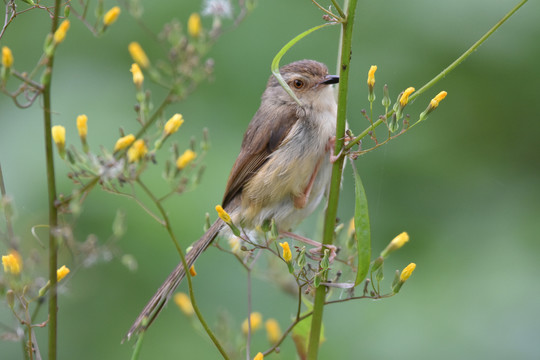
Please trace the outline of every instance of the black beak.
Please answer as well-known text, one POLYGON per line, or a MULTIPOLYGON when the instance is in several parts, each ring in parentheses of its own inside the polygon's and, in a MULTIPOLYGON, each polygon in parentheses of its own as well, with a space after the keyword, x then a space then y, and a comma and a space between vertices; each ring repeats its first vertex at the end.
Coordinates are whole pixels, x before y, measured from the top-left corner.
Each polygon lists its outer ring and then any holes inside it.
POLYGON ((335 75, 327 75, 323 81, 322 80, 321 84, 327 84, 327 85, 339 83, 339 76, 335 75))

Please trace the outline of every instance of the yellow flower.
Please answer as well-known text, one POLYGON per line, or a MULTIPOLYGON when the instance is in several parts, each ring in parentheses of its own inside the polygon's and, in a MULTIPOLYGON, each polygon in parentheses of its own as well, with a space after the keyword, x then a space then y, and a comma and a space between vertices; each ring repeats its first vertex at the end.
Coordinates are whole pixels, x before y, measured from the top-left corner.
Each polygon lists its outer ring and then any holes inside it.
POLYGON ((135 140, 135 136, 131 134, 127 135, 118 139, 115 145, 114 151, 116 152, 116 151, 124 149, 131 145, 135 140))
POLYGON ((273 344, 277 343, 280 339, 282 335, 281 330, 279 326, 279 323, 274 319, 268 319, 265 324, 267 333, 267 336, 270 343, 273 344))
POLYGON ((405 267, 401 273, 400 277, 400 281, 403 282, 407 281, 407 280, 412 274, 416 267, 416 264, 414 263, 410 263, 409 265, 405 267))
POLYGON ((79 115, 76 120, 77 124, 77 128, 79 133, 79 136, 83 139, 85 139, 87 135, 88 130, 87 125, 87 116, 83 114, 84 115, 79 115))
POLYGON ((182 115, 177 113, 178 114, 175 114, 169 119, 165 125, 164 130, 166 135, 169 135, 176 132, 183 123, 184 121, 182 115))
POLYGON ((189 270, 191 276, 194 277, 198 274, 197 273, 195 269, 194 265, 192 265, 189 270))
POLYGON ((377 69, 377 67, 376 65, 372 65, 369 70, 368 75, 367 83, 370 88, 371 88, 374 86, 375 82, 375 73, 377 69))
POLYGON ((138 64, 137 63, 133 63, 130 70, 133 76, 133 83, 137 86, 135 87, 140 88, 144 80, 144 77, 140 68, 138 64))
POLYGON ((279 243, 279 244, 283 249, 283 257, 286 262, 290 262, 292 259, 292 255, 288 242, 279 243))
POLYGON ((406 106, 409 100, 409 96, 415 91, 415 88, 412 87, 408 87, 403 93, 400 99, 400 104, 402 107, 406 106))
POLYGON ((131 162, 139 161, 141 159, 147 154, 148 150, 144 140, 140 139, 138 141, 137 139, 129 149, 127 153, 128 157, 128 161, 131 162))
MULTIPOLYGON (((258 312, 254 312, 250 314, 251 332, 253 332, 257 330, 261 327, 262 323, 262 315, 258 312)), ((242 332, 247 335, 248 331, 248 319, 247 320, 246 318, 242 324, 242 332)))
POLYGON ((11 50, 7 46, 3 46, 2 49, 2 65, 7 68, 9 68, 13 65, 14 59, 11 50))
POLYGON ((17 275, 22 271, 22 259, 16 250, 12 250, 8 255, 2 256, 2 262, 4 269, 5 273, 11 273, 17 275))
POLYGON ((59 148, 62 147, 62 149, 65 145, 65 128, 62 126, 58 125, 51 127, 52 138, 55 143, 59 148))
POLYGON ((260 353, 257 353, 253 360, 263 360, 264 358, 264 357, 263 353, 259 352, 260 353))
POLYGON ((188 32, 191 36, 195 38, 199 37, 201 30, 201 19, 198 13, 192 13, 189 18, 188 21, 188 32))
POLYGON ((381 255, 383 258, 387 257, 390 253, 402 247, 403 245, 409 241, 409 237, 408 233, 404 232, 402 232, 391 241, 387 246, 381 253, 381 255))
POLYGON ((218 215, 224 222, 229 224, 230 223, 232 222, 230 215, 223 209, 221 205, 217 205, 215 208, 215 209, 218 213, 218 215))
POLYGON ((191 301, 188 295, 184 293, 179 292, 174 295, 174 301, 184 314, 188 316, 192 316, 194 313, 194 309, 192 305, 191 301))
POLYGON ((150 64, 150 62, 146 54, 138 42, 131 42, 128 47, 128 50, 131 56, 136 63, 143 68, 147 68, 150 64))
POLYGON ((197 154, 193 151, 189 149, 188 148, 177 160, 176 165, 179 170, 183 169, 196 158, 197 154))
POLYGON ((120 7, 116 6, 112 8, 104 15, 103 21, 105 26, 108 26, 115 22, 120 14, 121 10, 120 7))
POLYGON ((430 103, 431 108, 434 109, 438 107, 440 101, 444 99, 446 97, 447 93, 446 91, 442 91, 431 100, 430 103))
POLYGON ((70 21, 66 19, 60 25, 54 34, 53 39, 55 44, 58 44, 64 41, 67 32, 70 26, 70 21))
POLYGON ((57 281, 60 282, 65 276, 69 274, 70 270, 64 264, 61 268, 57 269, 57 281))

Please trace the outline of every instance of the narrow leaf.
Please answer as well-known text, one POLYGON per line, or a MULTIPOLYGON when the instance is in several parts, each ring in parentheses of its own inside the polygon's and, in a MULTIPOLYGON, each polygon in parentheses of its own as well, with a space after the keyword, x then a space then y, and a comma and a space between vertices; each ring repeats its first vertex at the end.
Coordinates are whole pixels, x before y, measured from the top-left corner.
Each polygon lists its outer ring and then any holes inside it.
POLYGON ((351 163, 353 168, 355 183, 355 215, 354 220, 358 254, 358 265, 357 274, 355 282, 355 286, 361 283, 365 278, 369 269, 371 257, 371 242, 368 206, 367 200, 362 182, 353 163, 351 163))
POLYGON ((274 58, 271 65, 271 70, 273 74, 284 89, 298 104, 298 105, 302 106, 300 101, 284 80, 279 71, 279 63, 281 59, 290 48, 303 38, 315 31, 326 26, 331 25, 338 24, 335 22, 330 22, 317 26, 305 31, 294 38, 285 45, 277 54, 274 58))

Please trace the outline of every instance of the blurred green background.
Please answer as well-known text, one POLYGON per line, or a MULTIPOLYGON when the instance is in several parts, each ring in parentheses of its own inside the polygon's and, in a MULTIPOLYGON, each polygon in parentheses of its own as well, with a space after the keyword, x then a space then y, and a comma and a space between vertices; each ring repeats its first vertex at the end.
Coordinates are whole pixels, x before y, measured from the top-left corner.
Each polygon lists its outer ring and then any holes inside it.
MULTIPOLYGON (((374 253, 378 253, 399 232, 408 231, 412 241, 391 257, 386 267, 388 277, 412 261, 418 265, 414 274, 398 296, 382 301, 356 301, 325 308, 326 337, 319 358, 410 359, 540 359, 539 262, 540 176, 539 113, 540 47, 539 2, 530 1, 461 66, 408 108, 408 113, 419 114, 434 95, 444 89, 449 95, 424 124, 387 145, 356 160, 370 204, 374 253)), ((229 171, 238 152, 244 130, 259 105, 274 54, 293 36, 320 23, 320 12, 308 1, 259 1, 256 9, 239 27, 224 34, 210 54, 216 63, 214 81, 205 83, 185 101, 169 107, 166 114, 182 113, 186 121, 175 137, 185 149, 191 137, 208 126, 213 146, 206 160, 207 170, 199 189, 166 202, 181 243, 186 246, 201 235, 204 215, 220 202, 229 171)), ((73 232, 81 242, 91 233, 106 241, 117 208, 127 212, 128 233, 120 242, 121 250, 138 258, 139 270, 131 273, 116 259, 87 269, 72 263, 67 255, 61 259, 74 270, 59 302, 59 359, 125 359, 131 356, 133 342, 120 346, 120 341, 145 302, 177 263, 179 258, 165 232, 132 201, 95 190, 89 197, 73 232)), ((352 57, 349 123, 357 133, 367 125, 359 111, 367 106, 366 76, 370 65, 377 64, 377 104, 381 98, 381 85, 389 83, 392 100, 406 86, 419 88, 468 48, 518 2, 513 0, 488 0, 440 2, 391 0, 382 2, 359 2, 352 57)), ((138 40, 153 60, 163 56, 159 47, 125 12, 103 37, 96 39, 74 17, 67 39, 58 49, 53 84, 53 123, 66 126, 68 142, 78 143, 75 119, 81 112, 89 116, 89 142, 96 152, 101 144, 111 149, 121 125, 128 131, 138 130, 133 111, 134 97, 127 44, 138 40)), ((30 226, 47 223, 42 119, 39 102, 28 110, 18 110, 8 98, 0 95, 0 158, 8 192, 14 197, 17 210, 16 230, 29 247, 39 247, 30 234, 30 226)), ((238 327, 246 313, 246 276, 233 258, 210 248, 197 262, 196 292, 203 312, 212 324, 223 311, 229 312, 238 327)), ((206 338, 198 335, 177 308, 169 304, 145 338, 140 359, 218 359, 219 355, 206 338)), ((0 43, 12 48, 17 69, 30 69, 38 58, 49 25, 47 13, 34 10, 17 18, 0 43)), ((294 47, 281 64, 304 58, 317 59, 335 70, 338 27, 318 31, 294 47)), ((278 320, 284 329, 294 311, 294 300, 270 283, 255 281, 253 298, 254 309, 278 320)), ((202 10, 201 2, 144 2, 146 22, 155 33, 174 17, 185 24, 190 13, 202 10)), ((348 169, 344 181, 339 216, 347 221, 353 213, 353 183, 348 169)), ((2 359, 21 359, 20 343, 0 342, 2 359)), ((60 192, 69 193, 73 186, 66 177, 66 165, 56 159, 60 192)), ((164 185, 159 175, 162 162, 144 177, 157 191, 164 185)), ((280 354, 269 358, 294 359, 292 340, 287 339, 280 354)), ((264 332, 255 334, 252 349, 267 349, 264 332)), ((298 231, 311 236, 316 215, 298 231)), ((46 353, 46 330, 37 330, 42 352, 46 353)), ((0 311, 2 323, 12 324, 5 306, 0 311)), ((203 17, 203 24, 210 27, 210 19, 203 17)), ((117 4, 106 1, 106 8, 117 4)))

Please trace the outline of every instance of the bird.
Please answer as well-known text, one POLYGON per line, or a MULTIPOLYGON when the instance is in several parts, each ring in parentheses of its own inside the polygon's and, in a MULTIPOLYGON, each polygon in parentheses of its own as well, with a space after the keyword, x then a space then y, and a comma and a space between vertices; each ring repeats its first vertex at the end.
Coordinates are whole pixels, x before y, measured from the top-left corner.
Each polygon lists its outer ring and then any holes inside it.
MULTIPOLYGON (((240 152, 230 172, 222 202, 223 209, 230 215, 232 222, 244 231, 251 231, 272 219, 279 231, 288 232, 314 211, 328 191, 331 178, 332 164, 331 158, 335 136, 337 105, 331 84, 339 83, 339 76, 328 74, 327 66, 315 60, 300 60, 281 67, 279 71, 283 79, 294 93, 299 102, 286 92, 274 75, 270 76, 261 98, 261 104, 248 126, 243 138, 240 152)), ((127 339, 149 327, 160 312, 184 277, 186 271, 181 262, 171 273, 144 308, 126 335, 127 339)), ((230 235, 230 228, 219 217, 192 247, 185 257, 188 269, 218 235, 230 235)))

